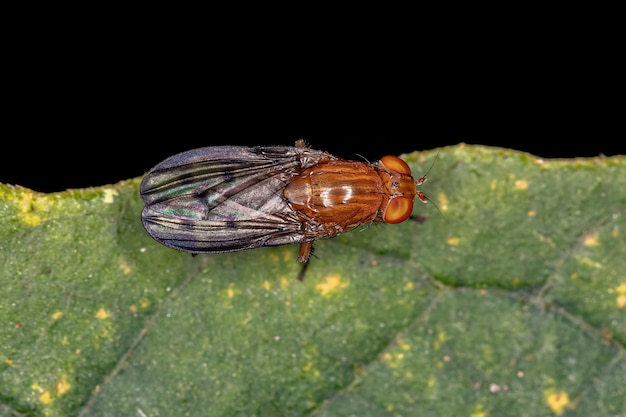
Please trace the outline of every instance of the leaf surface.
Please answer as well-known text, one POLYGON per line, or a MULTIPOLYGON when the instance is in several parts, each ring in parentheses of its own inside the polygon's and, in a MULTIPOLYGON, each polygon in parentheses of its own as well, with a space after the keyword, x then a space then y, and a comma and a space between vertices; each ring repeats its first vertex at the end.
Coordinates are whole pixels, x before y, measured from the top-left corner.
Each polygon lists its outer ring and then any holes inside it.
POLYGON ((139 178, 103 187, 46 194, 0 183, 0 283, 2 290, 0 340, 0 415, 7 416, 462 416, 483 417, 503 415, 626 416, 626 157, 544 160, 512 150, 461 145, 404 156, 417 177, 434 164, 423 190, 435 204, 415 206, 416 221, 368 227, 316 243, 316 251, 302 282, 298 281, 297 246, 259 249, 230 254, 191 256, 159 245, 147 236, 140 222, 139 178))

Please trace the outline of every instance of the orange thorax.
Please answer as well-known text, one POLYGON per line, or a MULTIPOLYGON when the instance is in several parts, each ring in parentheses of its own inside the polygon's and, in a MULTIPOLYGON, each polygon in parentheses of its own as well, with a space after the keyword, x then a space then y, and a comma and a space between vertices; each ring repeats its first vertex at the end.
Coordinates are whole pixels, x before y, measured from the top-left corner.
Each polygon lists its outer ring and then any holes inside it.
POLYGON ((377 218, 380 208, 388 199, 383 180, 375 168, 365 163, 339 160, 322 163, 308 169, 289 183, 284 190, 285 197, 294 210, 308 217, 327 224, 335 224, 342 228, 348 229, 366 223, 370 223, 377 218))

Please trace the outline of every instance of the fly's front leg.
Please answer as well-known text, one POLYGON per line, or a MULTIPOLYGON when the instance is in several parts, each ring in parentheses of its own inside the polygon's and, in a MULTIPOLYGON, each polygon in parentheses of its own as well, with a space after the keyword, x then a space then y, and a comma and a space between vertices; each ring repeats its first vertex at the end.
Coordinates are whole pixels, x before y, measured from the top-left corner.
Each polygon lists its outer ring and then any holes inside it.
POLYGON ((416 222, 421 224, 425 223, 428 219, 428 217, 419 215, 412 215, 408 218, 416 222))

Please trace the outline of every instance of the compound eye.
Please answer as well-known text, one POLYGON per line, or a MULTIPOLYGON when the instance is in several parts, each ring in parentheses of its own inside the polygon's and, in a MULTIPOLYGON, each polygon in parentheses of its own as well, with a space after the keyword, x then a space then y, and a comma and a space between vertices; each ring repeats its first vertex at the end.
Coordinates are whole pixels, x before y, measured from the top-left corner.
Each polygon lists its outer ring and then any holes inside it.
POLYGON ((383 215, 383 219, 386 223, 393 224, 401 223, 402 222, 409 218, 412 213, 413 207, 413 198, 400 196, 394 198, 390 200, 385 211, 383 215))
POLYGON ((405 161, 395 156, 388 155, 381 158, 380 162, 382 163, 384 167, 390 170, 400 173, 400 174, 411 175, 411 171, 410 168, 405 161))

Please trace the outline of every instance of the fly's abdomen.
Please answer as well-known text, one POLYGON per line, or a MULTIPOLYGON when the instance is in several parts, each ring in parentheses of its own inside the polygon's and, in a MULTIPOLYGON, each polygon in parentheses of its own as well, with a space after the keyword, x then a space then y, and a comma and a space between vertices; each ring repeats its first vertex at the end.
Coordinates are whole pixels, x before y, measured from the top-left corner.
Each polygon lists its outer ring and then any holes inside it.
POLYGON ((351 229, 361 224, 369 223, 375 220, 385 199, 382 181, 377 171, 371 166, 365 163, 348 161, 331 161, 320 164, 305 171, 289 183, 284 191, 284 196, 293 209, 302 215, 321 223, 346 231, 351 229))

